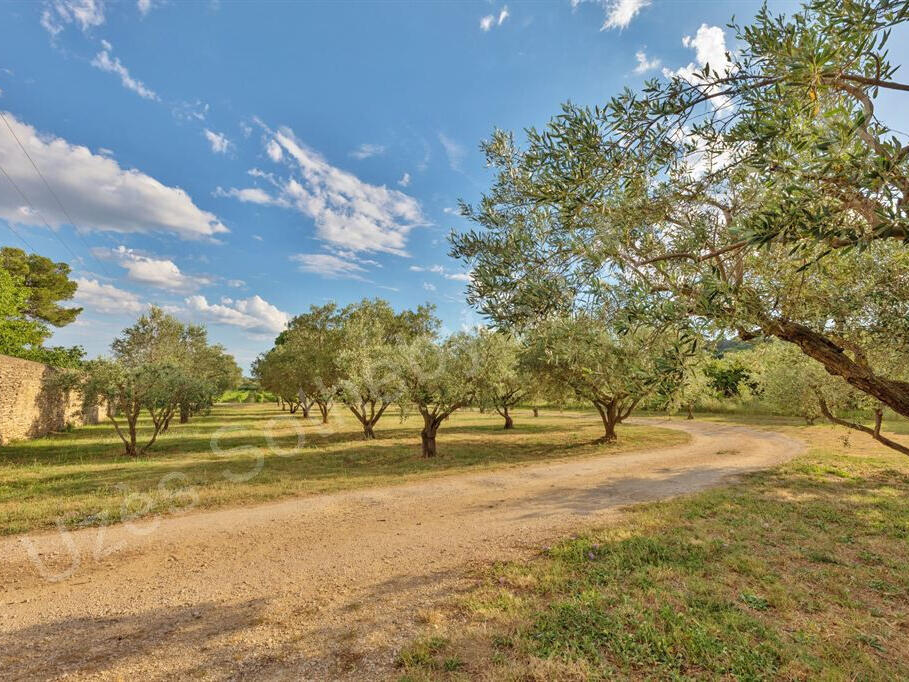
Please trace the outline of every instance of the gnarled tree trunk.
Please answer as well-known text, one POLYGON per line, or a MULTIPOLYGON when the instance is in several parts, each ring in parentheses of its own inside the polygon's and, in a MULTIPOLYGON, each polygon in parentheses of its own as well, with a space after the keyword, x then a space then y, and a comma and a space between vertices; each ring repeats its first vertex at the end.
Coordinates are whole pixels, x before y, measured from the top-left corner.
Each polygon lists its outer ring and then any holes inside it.
POLYGON ((875 375, 872 370, 862 363, 850 358, 843 349, 826 337, 801 324, 785 321, 766 321, 763 325, 763 331, 767 334, 798 345, 805 354, 821 363, 829 374, 839 376, 852 386, 876 399, 902 416, 909 417, 909 382, 893 380, 875 375))
POLYGON ((595 402, 594 404, 600 414, 604 427, 605 434, 595 442, 604 444, 614 442, 618 439, 615 430, 616 425, 619 423, 619 413, 617 407, 617 401, 613 400, 606 403, 595 402))
POLYGON ((439 425, 432 423, 428 424, 425 424, 421 434, 422 445, 421 450, 422 457, 428 458, 437 456, 436 435, 439 425))
POLYGON ((510 414, 508 406, 504 406, 500 408, 498 407, 496 408, 498 412, 504 419, 504 429, 514 429, 514 423, 513 419, 510 414))
POLYGON ((632 411, 639 401, 639 398, 632 399, 629 395, 624 397, 601 401, 594 401, 594 404, 598 411, 603 422, 605 432, 603 437, 595 441, 598 443, 605 444, 617 441, 616 426, 629 416, 632 411))

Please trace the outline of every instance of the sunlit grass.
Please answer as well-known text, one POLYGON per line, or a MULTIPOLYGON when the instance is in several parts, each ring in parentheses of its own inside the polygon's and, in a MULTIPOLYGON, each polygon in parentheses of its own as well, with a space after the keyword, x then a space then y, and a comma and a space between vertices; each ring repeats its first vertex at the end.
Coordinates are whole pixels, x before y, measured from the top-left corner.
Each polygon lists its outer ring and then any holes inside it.
POLYGON ((70 527, 98 524, 193 506, 206 507, 257 502, 289 496, 384 484, 471 468, 507 466, 524 462, 682 443, 688 438, 679 432, 640 426, 619 427, 620 443, 606 447, 591 444, 603 429, 598 417, 592 413, 543 411, 538 419, 522 409, 515 416, 516 430, 506 432, 498 415, 467 411, 455 413, 443 426, 438 435, 439 458, 420 458, 419 416, 402 419, 391 411, 377 426, 377 441, 364 441, 357 421, 337 406, 328 426, 281 411, 273 404, 217 405, 209 416, 199 416, 186 425, 173 424, 169 432, 161 436, 145 458, 124 458, 121 444, 109 424, 93 426, 32 441, 11 444, 0 449, 0 534, 10 534, 54 526, 58 519, 70 527))
POLYGON ((442 610, 430 635, 441 644, 430 650, 415 643, 419 656, 401 656, 402 679, 571 680, 598 679, 767 679, 884 680, 909 679, 909 458, 879 446, 867 437, 825 425, 807 428, 751 417, 750 423, 789 433, 809 441, 808 452, 773 470, 749 475, 740 483, 671 501, 641 505, 616 525, 556 545, 528 561, 492 566, 471 593, 442 610), (457 672, 446 673, 441 663, 449 658, 463 662, 457 672))

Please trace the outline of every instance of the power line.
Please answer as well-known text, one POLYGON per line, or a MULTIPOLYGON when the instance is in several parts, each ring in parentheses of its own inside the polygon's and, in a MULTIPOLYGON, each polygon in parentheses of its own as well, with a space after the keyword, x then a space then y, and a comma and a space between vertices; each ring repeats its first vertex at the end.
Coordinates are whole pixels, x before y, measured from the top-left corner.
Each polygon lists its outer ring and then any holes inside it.
POLYGON ((60 236, 49 224, 42 214, 34 205, 3 167, 0 164, 0 170, 21 197, 33 212, 39 216, 44 224, 58 240, 67 252, 72 256, 74 260, 78 261, 79 257, 72 250, 63 240, 60 236))
MULTIPOLYGON (((0 116, 21 150, 28 159, 37 174, 41 179, 48 191, 53 197, 69 222, 73 227, 77 237, 82 243, 89 255, 98 265, 107 276, 111 276, 107 269, 95 255, 79 231, 78 226, 63 204, 59 197, 50 185, 34 160, 20 140, 7 119, 4 112, 0 111, 0 116)), ((64 242, 55 231, 59 241, 64 242)), ((72 250, 66 245, 67 250, 72 254, 72 250)), ((51 229, 46 220, 43 220, 50 230, 51 229)), ((12 182, 11 178, 7 175, 8 179, 12 182)), ((79 258, 73 254, 73 258, 79 258)), ((24 196, 20 189, 20 194, 24 196)))
POLYGON ((33 253, 36 251, 25 238, 6 221, 6 226, 25 246, 28 251, 33 253))

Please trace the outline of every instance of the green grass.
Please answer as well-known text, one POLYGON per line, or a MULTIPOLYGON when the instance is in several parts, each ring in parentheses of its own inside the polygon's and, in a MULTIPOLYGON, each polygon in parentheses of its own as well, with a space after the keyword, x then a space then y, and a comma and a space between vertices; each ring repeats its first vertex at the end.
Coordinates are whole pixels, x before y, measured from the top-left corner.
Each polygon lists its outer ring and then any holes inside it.
POLYGON ((473 468, 509 466, 525 462, 683 443, 688 437, 676 431, 640 426, 620 427, 618 445, 596 446, 591 442, 602 433, 599 418, 591 413, 542 412, 538 419, 519 411, 515 416, 516 430, 504 431, 498 415, 466 411, 454 414, 438 434, 439 458, 420 458, 420 417, 411 417, 402 423, 398 415, 390 413, 377 425, 378 440, 364 442, 358 422, 341 408, 335 408, 328 426, 280 411, 274 404, 238 404, 216 406, 209 416, 199 416, 186 425, 175 424, 156 443, 147 456, 133 461, 122 456, 122 446, 109 425, 103 424, 0 448, 0 535, 55 527, 58 521, 69 527, 91 526, 162 513, 180 512, 190 506, 203 508, 252 503, 290 496, 385 484, 473 468), (216 441, 220 452, 212 448, 212 435, 225 428, 216 441), (269 452, 266 431, 277 449, 269 452))
POLYGON ((592 679, 761 679, 886 680, 909 679, 909 461, 856 434, 844 445, 844 430, 827 427, 786 427, 771 419, 771 426, 809 440, 807 453, 774 470, 750 475, 737 484, 671 501, 638 506, 616 525, 556 545, 531 560, 492 566, 472 592, 449 606, 449 625, 435 626, 435 636, 442 646, 401 666, 405 679, 571 680, 592 679), (463 662, 458 671, 446 673, 440 663, 452 657, 463 662))

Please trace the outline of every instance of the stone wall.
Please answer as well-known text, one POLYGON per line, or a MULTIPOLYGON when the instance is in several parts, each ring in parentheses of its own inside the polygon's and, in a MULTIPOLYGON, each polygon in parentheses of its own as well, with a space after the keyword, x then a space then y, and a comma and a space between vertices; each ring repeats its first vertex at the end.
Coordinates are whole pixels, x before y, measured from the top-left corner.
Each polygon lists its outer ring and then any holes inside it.
POLYGON ((98 410, 90 410, 88 414, 83 414, 81 396, 75 391, 62 391, 54 387, 53 377, 57 370, 41 363, 0 355, 0 445, 19 439, 35 438, 51 432, 63 430, 68 423, 78 426, 87 423, 98 423, 98 410))

